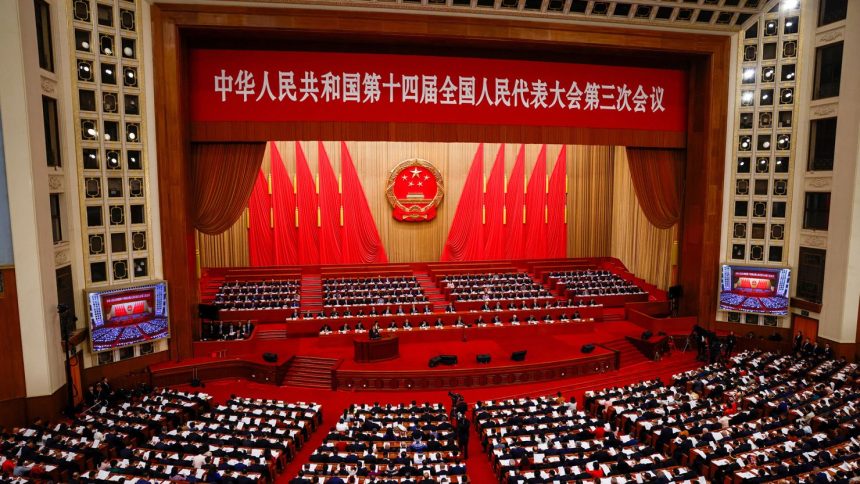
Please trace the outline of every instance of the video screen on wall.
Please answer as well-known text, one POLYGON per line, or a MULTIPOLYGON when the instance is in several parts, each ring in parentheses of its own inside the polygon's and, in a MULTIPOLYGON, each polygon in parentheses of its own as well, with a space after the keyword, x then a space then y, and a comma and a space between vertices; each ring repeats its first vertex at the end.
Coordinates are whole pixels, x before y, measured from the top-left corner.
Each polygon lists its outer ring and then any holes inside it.
POLYGON ((722 265, 721 277, 720 308, 724 310, 756 313, 770 315, 787 315, 789 306, 790 268, 772 268, 722 265))
POLYGON ((158 340, 169 337, 167 287, 165 281, 153 284, 102 291, 92 291, 87 293, 90 319, 90 332, 93 351, 97 352, 115 349, 140 343, 158 340))

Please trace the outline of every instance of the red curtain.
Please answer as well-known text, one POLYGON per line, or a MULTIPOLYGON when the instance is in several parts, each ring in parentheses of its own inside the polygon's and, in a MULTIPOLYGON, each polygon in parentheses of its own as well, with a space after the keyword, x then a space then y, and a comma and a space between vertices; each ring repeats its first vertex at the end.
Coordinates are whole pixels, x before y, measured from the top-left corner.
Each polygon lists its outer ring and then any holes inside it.
POLYGON ((251 266, 269 266, 274 264, 274 252, 273 248, 274 238, 274 232, 272 226, 272 207, 268 183, 262 171, 258 169, 258 174, 249 201, 249 253, 251 266))
POLYGON ((338 264, 342 262, 341 243, 342 236, 341 213, 342 208, 339 184, 331 165, 326 151, 322 142, 318 142, 319 203, 320 207, 320 244, 319 248, 321 264, 338 264))
POLYGON ((279 265, 293 265, 299 263, 297 243, 296 212, 296 198, 293 186, 276 144, 272 141, 270 145, 272 180, 272 198, 274 225, 274 264, 279 265))
POLYGON ((443 261, 466 261, 481 260, 484 250, 482 221, 483 203, 483 144, 480 144, 475 155, 464 185, 462 194, 455 213, 441 259, 443 261))
POLYGON ((523 259, 523 232, 525 178, 524 161, 525 157, 524 150, 524 145, 521 145, 507 185, 505 204, 506 208, 505 255, 507 259, 523 259))
POLYGON ((319 245, 319 226, 318 197, 313 176, 308 165, 304 152, 299 142, 295 142, 296 150, 296 162, 298 193, 297 203, 298 207, 299 264, 319 264, 320 260, 319 245))
POLYGON ((549 189, 547 199, 548 220, 547 227, 547 243, 546 258, 565 258, 567 251, 567 224, 566 215, 567 203, 566 146, 563 144, 549 181, 549 189))
POLYGON ((649 221, 658 229, 667 229, 676 224, 680 218, 680 203, 682 196, 682 175, 685 158, 685 152, 681 150, 653 149, 627 147, 626 152, 632 180, 635 192, 640 205, 649 221))
POLYGON ((546 258, 547 216, 547 188, 546 165, 546 145, 543 145, 540 151, 532 172, 525 197, 526 210, 525 235, 525 251, 524 258, 546 258))
POLYGON ((265 143, 193 143, 191 151, 190 183, 194 226, 200 232, 211 235, 217 235, 229 229, 239 218, 247 205, 262 162, 265 150, 265 143), (223 176, 227 172, 231 176, 223 176))
POLYGON ((342 254, 344 263, 387 263, 387 257, 360 181, 346 144, 341 141, 341 150, 342 196, 344 210, 342 254))
POLYGON ((488 260, 498 260, 504 258, 504 224, 505 182, 504 178, 505 168, 505 147, 503 143, 499 149, 491 172, 488 180, 485 192, 484 233, 485 244, 484 253, 484 258, 488 260))

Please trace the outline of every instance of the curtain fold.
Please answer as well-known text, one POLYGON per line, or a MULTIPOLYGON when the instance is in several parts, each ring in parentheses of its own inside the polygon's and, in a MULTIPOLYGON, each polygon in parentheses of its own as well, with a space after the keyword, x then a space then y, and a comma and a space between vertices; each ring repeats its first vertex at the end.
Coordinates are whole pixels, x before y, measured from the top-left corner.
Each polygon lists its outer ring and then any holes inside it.
POLYGON ((341 223, 341 215, 342 205, 339 184, 331 165, 328 155, 322 142, 318 142, 319 203, 320 209, 320 264, 338 264, 342 262, 341 242, 343 231, 341 223))
POLYGON ((485 242, 484 258, 488 260, 498 260, 504 257, 504 231, 505 177, 505 147, 503 143, 499 149, 487 182, 485 193, 484 225, 483 229, 485 242))
POLYGON ((566 218, 567 194, 566 146, 562 146, 549 181, 549 188, 547 198, 547 239, 546 258, 566 258, 567 246, 567 222, 566 218))
POLYGON ((248 230, 249 246, 249 258, 252 267, 269 266, 274 264, 274 232, 272 226, 272 208, 268 182, 261 169, 257 174, 256 182, 253 188, 249 202, 249 226, 248 230))
POLYGON ((346 143, 341 142, 341 166, 344 215, 344 226, 342 250, 344 263, 384 263, 388 262, 385 249, 383 245, 363 188, 346 143))
POLYGON ((547 191, 546 158, 546 145, 542 145, 531 174, 525 198, 526 210, 526 218, 524 226, 525 234, 525 251, 524 258, 545 258, 547 245, 547 191))
POLYGON ((522 259, 524 254, 523 247, 524 233, 525 183, 525 146, 521 145, 507 184, 505 196, 506 217, 505 240, 505 249, 504 254, 506 259, 522 259))
POLYGON ((320 260, 319 243, 319 215, 318 194, 316 190, 314 178, 311 172, 304 152, 299 142, 295 142, 296 152, 296 165, 298 192, 297 202, 298 210, 299 264, 319 264, 320 260))
POLYGON ((270 152, 272 189, 272 200, 274 219, 274 264, 279 265, 293 265, 299 263, 297 243, 297 230, 295 221, 296 211, 296 198, 294 190, 279 150, 274 142, 270 142, 270 152))
POLYGON ((482 259, 484 246, 483 239, 482 219, 483 199, 483 144, 479 144, 464 185, 463 190, 451 226, 441 259, 443 261, 473 261, 482 259))
POLYGON ((636 195, 643 212, 654 226, 660 229, 668 229, 677 223, 680 218, 681 209, 680 202, 682 197, 681 190, 682 169, 685 157, 684 150, 654 149, 627 147, 626 152, 631 176, 636 195))
POLYGON ((639 201, 631 171, 627 162, 625 148, 619 146, 615 151, 612 214, 612 244, 611 255, 621 260, 631 272, 663 290, 667 289, 671 280, 671 264, 673 243, 676 237, 677 224, 663 230, 651 223, 639 201))
POLYGON ((192 143, 191 156, 190 183, 194 226, 200 232, 211 235, 219 234, 230 228, 241 216, 248 202, 258 174, 266 146, 265 142, 258 143, 192 143), (231 176, 224 176, 227 172, 231 176))

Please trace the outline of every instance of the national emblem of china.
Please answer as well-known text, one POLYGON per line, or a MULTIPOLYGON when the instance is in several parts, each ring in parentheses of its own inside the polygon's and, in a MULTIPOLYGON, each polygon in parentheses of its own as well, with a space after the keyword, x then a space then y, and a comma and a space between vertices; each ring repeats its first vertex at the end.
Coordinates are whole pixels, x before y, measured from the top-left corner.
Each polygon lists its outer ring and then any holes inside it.
POLYGON ((422 222, 432 220, 436 215, 436 209, 444 195, 444 189, 441 174, 435 166, 423 159, 413 158, 401 162, 390 172, 386 190, 386 196, 393 209, 393 218, 405 222, 422 222))

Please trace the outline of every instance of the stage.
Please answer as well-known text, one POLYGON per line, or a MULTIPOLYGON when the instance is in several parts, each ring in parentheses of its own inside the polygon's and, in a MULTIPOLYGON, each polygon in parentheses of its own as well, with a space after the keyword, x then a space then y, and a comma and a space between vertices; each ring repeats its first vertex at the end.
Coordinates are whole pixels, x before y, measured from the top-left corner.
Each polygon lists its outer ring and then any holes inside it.
POLYGON ((405 331, 397 331, 400 347, 398 359, 372 363, 358 363, 353 360, 353 341, 359 336, 352 334, 276 339, 268 339, 267 332, 257 329, 248 341, 195 342, 195 358, 178 362, 167 362, 150 367, 153 383, 163 385, 186 383, 195 377, 205 381, 237 377, 277 385, 293 381, 292 375, 297 371, 317 376, 320 386, 343 390, 379 390, 457 388, 480 387, 535 382, 611 371, 647 360, 625 340, 628 336, 638 338, 643 331, 642 326, 624 320, 593 323, 562 323, 493 327, 453 328, 405 331), (456 365, 429 368, 429 359, 442 354, 458 356, 456 365), (525 350, 525 361, 511 361, 511 353, 525 350), (490 354, 490 363, 476 363, 478 354, 490 354), (277 354, 277 361, 270 362, 263 359, 263 353, 277 354), (595 344, 593 352, 583 354, 582 347, 587 344, 595 344))

